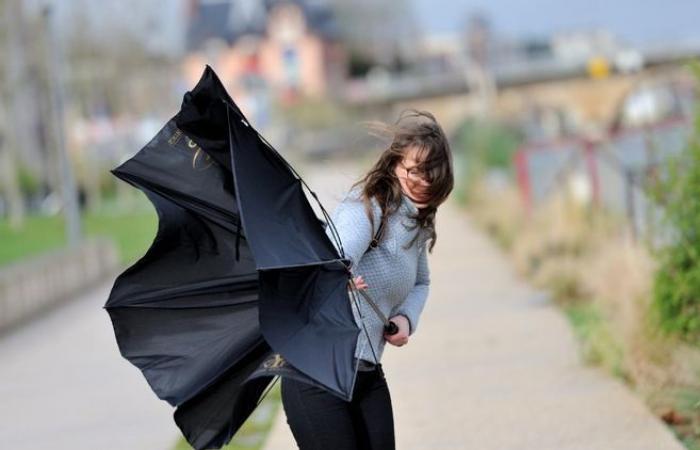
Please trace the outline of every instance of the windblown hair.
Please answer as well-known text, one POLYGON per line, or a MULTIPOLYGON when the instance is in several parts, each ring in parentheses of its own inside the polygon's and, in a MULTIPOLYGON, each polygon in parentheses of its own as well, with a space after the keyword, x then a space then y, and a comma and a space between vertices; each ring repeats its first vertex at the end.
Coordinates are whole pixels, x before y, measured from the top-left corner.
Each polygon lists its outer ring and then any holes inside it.
MULTIPOLYGON (((428 249, 431 253, 436 242, 435 219, 438 206, 446 200, 454 186, 452 155, 448 140, 442 128, 431 113, 410 108, 403 110, 395 124, 388 124, 381 122, 367 122, 373 135, 388 136, 391 140, 389 147, 385 149, 373 167, 359 180, 354 183, 351 187, 361 186, 361 197, 372 225, 374 224, 370 198, 374 197, 380 206, 382 213, 381 223, 385 223, 390 215, 397 211, 402 201, 402 191, 400 182, 395 173, 395 166, 402 161, 408 149, 414 146, 417 150, 418 168, 424 172, 430 184, 428 190, 429 198, 425 207, 418 210, 418 214, 410 218, 415 220, 414 228, 419 226, 427 231, 431 241, 428 249)), ((417 233, 408 246, 413 245, 419 234, 417 233)))

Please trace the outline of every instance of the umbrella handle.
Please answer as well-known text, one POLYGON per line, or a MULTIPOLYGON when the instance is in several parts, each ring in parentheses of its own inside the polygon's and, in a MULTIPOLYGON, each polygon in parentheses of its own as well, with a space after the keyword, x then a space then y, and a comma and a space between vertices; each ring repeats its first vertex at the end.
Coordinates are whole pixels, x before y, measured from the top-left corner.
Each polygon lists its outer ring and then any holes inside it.
POLYGON ((389 321, 388 325, 385 325, 384 328, 385 333, 391 335, 397 334, 399 331, 399 329, 395 322, 391 321, 389 321))

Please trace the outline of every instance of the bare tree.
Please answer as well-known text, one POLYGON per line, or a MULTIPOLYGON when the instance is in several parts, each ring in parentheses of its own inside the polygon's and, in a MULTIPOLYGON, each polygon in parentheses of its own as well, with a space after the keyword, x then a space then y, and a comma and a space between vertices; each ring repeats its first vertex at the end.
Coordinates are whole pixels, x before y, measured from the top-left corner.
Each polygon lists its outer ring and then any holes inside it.
POLYGON ((4 54, 0 60, 3 61, 3 81, 0 86, 5 86, 0 95, 4 100, 0 105, 5 105, 0 112, 0 124, 6 125, 0 131, 0 167, 2 171, 0 175, 3 191, 7 199, 9 222, 11 227, 18 228, 23 224, 25 212, 23 200, 17 176, 17 152, 22 142, 22 130, 25 126, 21 119, 25 116, 21 111, 21 102, 19 91, 21 91, 22 59, 21 43, 18 32, 18 20, 21 20, 21 5, 19 0, 4 0, 0 5, 2 9, 2 39, 4 54))
MULTIPOLYGON (((111 119, 121 117, 141 117, 150 113, 173 110, 178 106, 171 94, 172 81, 179 75, 178 61, 166 56, 153 54, 144 45, 144 36, 126 28, 119 22, 110 23, 108 36, 95 36, 94 26, 90 26, 90 18, 85 16, 80 8, 74 8, 72 12, 70 32, 65 36, 68 71, 67 88, 70 93, 68 108, 75 118, 91 119, 100 114, 111 119)), ((101 201, 102 178, 106 172, 104 165, 117 162, 98 158, 98 148, 73 149, 79 159, 75 164, 81 169, 78 175, 81 185, 86 192, 87 208, 98 208, 101 201)), ((113 148, 122 148, 125 153, 131 143, 119 138, 109 144, 113 148)))

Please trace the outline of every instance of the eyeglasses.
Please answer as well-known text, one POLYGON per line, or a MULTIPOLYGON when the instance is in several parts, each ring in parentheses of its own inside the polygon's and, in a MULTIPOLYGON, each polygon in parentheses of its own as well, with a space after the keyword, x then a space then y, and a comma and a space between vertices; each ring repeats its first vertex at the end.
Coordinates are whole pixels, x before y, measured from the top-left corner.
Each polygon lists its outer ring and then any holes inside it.
POLYGON ((406 170, 406 176, 408 180, 414 183, 430 184, 429 178, 425 172, 421 170, 416 166, 408 167, 401 162, 398 163, 406 170))

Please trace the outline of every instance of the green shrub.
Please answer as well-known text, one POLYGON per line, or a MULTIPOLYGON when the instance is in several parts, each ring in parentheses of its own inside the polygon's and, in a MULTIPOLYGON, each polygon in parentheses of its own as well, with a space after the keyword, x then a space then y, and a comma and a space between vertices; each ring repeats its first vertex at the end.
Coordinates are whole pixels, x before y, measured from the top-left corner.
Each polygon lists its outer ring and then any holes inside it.
MULTIPOLYGON (((661 330, 670 333, 676 333, 682 339, 697 343, 700 336, 700 137, 700 105, 696 101, 694 125, 685 149, 679 157, 670 160, 666 176, 658 182, 654 194, 658 201, 664 205, 665 217, 672 230, 673 238, 671 243, 655 252, 660 265, 655 275, 653 290, 652 312, 661 330)), ((700 83, 700 62, 696 61, 689 66, 700 83)))

